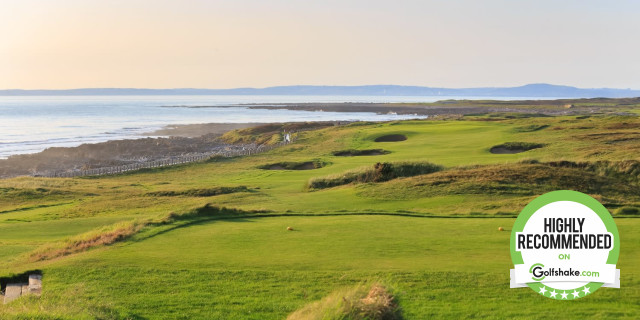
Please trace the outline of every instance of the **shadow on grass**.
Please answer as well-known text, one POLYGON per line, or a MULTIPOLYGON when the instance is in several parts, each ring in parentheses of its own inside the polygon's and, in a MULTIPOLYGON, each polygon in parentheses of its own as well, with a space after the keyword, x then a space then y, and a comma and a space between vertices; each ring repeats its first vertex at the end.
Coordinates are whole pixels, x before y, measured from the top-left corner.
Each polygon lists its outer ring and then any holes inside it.
POLYGON ((44 204, 31 206, 13 209, 10 210, 0 211, 0 214, 15 212, 27 211, 30 210, 44 208, 59 206, 65 205, 73 203, 74 202, 61 202, 63 203, 44 204))
POLYGON ((33 275, 34 274, 43 276, 42 275, 42 270, 36 269, 27 271, 17 274, 12 274, 8 276, 2 277, 0 277, 0 291, 4 292, 7 285, 7 284, 12 283, 28 283, 29 281, 29 275, 33 275))
POLYGON ((223 208, 207 205, 183 214, 170 213, 163 221, 151 223, 152 228, 129 239, 129 242, 139 242, 156 236, 165 234, 176 229, 209 223, 219 220, 239 222, 254 222, 249 218, 264 216, 269 216, 266 211, 247 211, 236 209, 223 208))

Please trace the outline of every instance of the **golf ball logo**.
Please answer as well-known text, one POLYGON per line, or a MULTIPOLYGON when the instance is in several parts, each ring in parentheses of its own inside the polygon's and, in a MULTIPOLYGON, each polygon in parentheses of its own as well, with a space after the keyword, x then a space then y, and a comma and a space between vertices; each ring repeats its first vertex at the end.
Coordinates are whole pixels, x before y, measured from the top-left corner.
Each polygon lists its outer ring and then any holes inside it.
POLYGON ((616 267, 620 245, 617 227, 608 210, 592 197, 579 192, 566 190, 547 193, 535 199, 524 208, 516 220, 511 235, 511 256, 514 267, 511 271, 511 288, 528 287, 547 298, 563 300, 571 300, 581 298, 591 294, 601 287, 619 288, 619 271, 616 267))

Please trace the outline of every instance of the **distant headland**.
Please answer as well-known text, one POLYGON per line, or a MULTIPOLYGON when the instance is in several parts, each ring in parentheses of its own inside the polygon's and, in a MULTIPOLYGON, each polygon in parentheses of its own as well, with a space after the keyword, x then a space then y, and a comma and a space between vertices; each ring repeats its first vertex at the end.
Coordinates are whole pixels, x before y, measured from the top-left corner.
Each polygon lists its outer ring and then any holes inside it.
POLYGON ((108 95, 120 96, 133 95, 311 95, 376 96, 432 96, 455 97, 544 97, 567 98, 593 98, 597 97, 610 98, 640 97, 640 90, 608 88, 578 88, 569 86, 546 84, 528 84, 523 86, 511 87, 446 88, 418 86, 386 85, 334 86, 301 85, 287 86, 278 86, 262 88, 205 89, 191 88, 159 89, 127 88, 86 88, 59 90, 26 90, 16 89, 0 90, 0 96, 75 96, 108 95))

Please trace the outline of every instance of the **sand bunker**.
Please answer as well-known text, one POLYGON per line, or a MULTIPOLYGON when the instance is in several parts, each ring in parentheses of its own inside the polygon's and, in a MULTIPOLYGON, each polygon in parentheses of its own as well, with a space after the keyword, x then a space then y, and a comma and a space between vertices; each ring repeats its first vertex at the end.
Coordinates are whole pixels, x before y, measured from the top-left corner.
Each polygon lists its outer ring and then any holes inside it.
POLYGON ((324 163, 318 162, 309 161, 307 162, 283 162, 271 164, 264 165, 259 167, 259 168, 267 170, 309 170, 318 169, 324 167, 324 163))
POLYGON ((342 156, 346 157, 351 156, 367 156, 384 155, 390 153, 389 151, 381 149, 377 149, 357 150, 351 149, 349 150, 345 150, 335 151, 331 153, 335 156, 342 156))
POLYGON ((407 137, 405 135, 397 134, 390 134, 392 135, 387 135, 379 137, 374 140, 376 142, 396 142, 403 141, 407 140, 407 137))
POLYGON ((534 149, 543 147, 543 144, 523 142, 508 142, 500 145, 494 146, 490 149, 490 153, 497 154, 515 154, 520 153, 534 149))

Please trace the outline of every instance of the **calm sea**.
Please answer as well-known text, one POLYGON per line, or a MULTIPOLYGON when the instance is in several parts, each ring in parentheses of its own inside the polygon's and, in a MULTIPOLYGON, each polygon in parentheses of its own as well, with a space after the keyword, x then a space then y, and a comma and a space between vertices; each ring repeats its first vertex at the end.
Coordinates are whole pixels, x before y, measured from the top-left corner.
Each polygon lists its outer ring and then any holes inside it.
MULTIPOLYGON (((456 97, 324 96, 26 96, 0 96, 0 159, 16 154, 35 153, 50 147, 67 147, 113 140, 142 138, 147 133, 171 124, 216 123, 234 123, 307 121, 352 120, 377 121, 419 118, 411 115, 379 115, 374 113, 352 112, 319 112, 284 110, 249 109, 242 104, 300 103, 311 102, 429 102, 456 97), (193 106, 213 106, 209 108, 188 108, 193 106), (215 106, 235 106, 230 108, 223 108, 215 106)), ((512 98, 497 98, 504 101, 512 98)))

